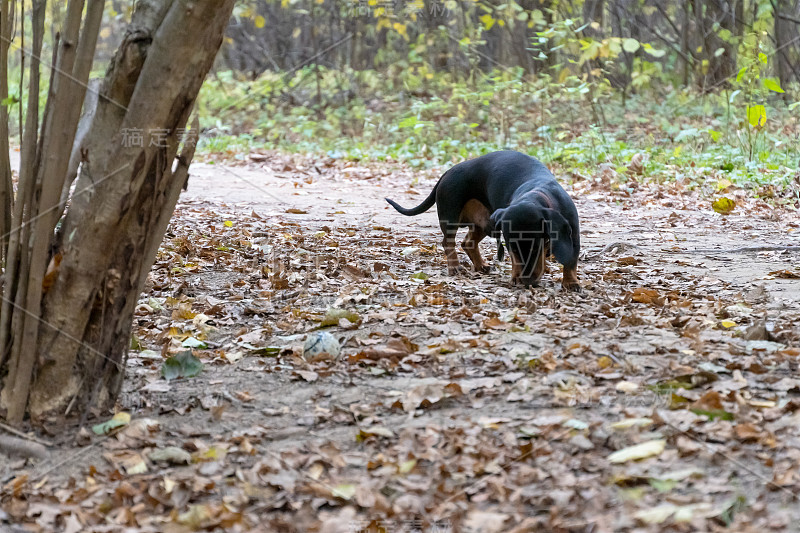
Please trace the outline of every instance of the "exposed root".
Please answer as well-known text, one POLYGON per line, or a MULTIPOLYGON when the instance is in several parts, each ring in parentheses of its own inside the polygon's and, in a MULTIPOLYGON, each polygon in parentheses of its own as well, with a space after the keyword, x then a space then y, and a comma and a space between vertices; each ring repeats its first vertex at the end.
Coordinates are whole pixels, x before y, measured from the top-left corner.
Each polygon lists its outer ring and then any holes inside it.
POLYGON ((20 438, 8 436, 0 436, 0 452, 10 455, 28 458, 33 458, 44 459, 48 457, 48 451, 43 445, 20 438))

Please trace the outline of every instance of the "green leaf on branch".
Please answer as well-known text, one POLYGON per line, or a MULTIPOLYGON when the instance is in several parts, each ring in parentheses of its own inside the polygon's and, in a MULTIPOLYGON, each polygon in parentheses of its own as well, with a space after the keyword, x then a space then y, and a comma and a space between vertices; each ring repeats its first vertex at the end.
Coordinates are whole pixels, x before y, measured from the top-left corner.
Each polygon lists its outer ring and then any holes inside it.
POLYGON ((748 106, 747 111, 747 115, 748 121, 751 126, 755 128, 760 128, 764 126, 767 118, 766 114, 766 110, 764 105, 756 105, 754 106, 748 106))
POLYGON ((640 47, 640 43, 636 39, 630 38, 625 38, 622 42, 622 47, 625 52, 631 53, 635 53, 640 47))
POLYGON ((785 92, 781 87, 778 81, 772 78, 766 78, 762 81, 765 88, 774 92, 781 93, 785 92))
POLYGON ((656 58, 663 57, 667 52, 664 50, 654 48, 650 43, 644 43, 643 46, 644 50, 650 55, 656 58))

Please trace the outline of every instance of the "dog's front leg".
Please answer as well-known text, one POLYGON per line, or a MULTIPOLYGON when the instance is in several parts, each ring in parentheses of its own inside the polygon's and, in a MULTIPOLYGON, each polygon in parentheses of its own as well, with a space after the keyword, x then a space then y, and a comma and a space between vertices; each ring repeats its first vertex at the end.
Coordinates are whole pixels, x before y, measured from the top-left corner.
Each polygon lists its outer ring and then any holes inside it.
POLYGON ((473 225, 469 230, 462 244, 462 248, 467 254, 473 264, 475 272, 481 272, 486 273, 490 271, 490 267, 485 264, 483 258, 480 253, 479 244, 486 236, 486 234, 482 228, 477 226, 473 225))
POLYGON ((549 241, 543 240, 537 240, 534 244, 532 250, 535 255, 532 276, 533 286, 538 286, 539 283, 546 269, 546 265, 545 262, 547 253, 549 250, 549 241))
POLYGON ((563 270, 562 287, 563 289, 574 292, 581 292, 581 287, 578 281, 577 272, 577 262, 575 265, 565 266, 563 270))

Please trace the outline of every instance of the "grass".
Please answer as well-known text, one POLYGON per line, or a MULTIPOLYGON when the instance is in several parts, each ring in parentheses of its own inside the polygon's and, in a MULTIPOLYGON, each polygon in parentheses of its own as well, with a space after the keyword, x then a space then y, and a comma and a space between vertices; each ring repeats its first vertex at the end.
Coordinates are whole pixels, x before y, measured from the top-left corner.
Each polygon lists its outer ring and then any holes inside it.
POLYGON ((558 85, 543 77, 532 81, 518 73, 504 72, 489 76, 477 75, 470 80, 457 80, 447 74, 390 79, 375 72, 304 71, 289 76, 267 73, 254 82, 237 81, 231 73, 220 73, 208 81, 201 92, 200 107, 202 129, 201 153, 241 156, 252 150, 271 149, 359 160, 397 160, 419 168, 439 166, 499 149, 515 149, 535 155, 547 163, 590 176, 600 164, 611 164, 623 181, 628 173, 622 172, 637 152, 645 155, 644 179, 663 181, 686 175, 693 181, 726 179, 745 188, 768 184, 784 189, 797 173, 799 119, 777 98, 767 108, 768 121, 762 129, 752 128, 746 119, 746 104, 739 93, 731 104, 729 92, 702 95, 688 91, 649 89, 641 94, 628 97, 624 105, 613 91, 602 86, 591 87, 574 79, 558 85))

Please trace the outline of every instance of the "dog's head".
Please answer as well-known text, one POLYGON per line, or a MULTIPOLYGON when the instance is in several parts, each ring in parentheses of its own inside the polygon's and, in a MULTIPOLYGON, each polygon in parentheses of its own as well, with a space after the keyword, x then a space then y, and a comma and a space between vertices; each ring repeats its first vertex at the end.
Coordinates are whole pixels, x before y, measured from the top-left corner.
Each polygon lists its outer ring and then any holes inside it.
POLYGON ((499 240, 501 235, 512 257, 512 281, 527 285, 537 286, 543 272, 535 272, 535 267, 549 245, 555 258, 562 264, 571 264, 574 260, 574 250, 572 244, 572 230, 570 224, 559 212, 532 202, 524 202, 496 210, 490 218, 493 227, 492 236, 499 240))

